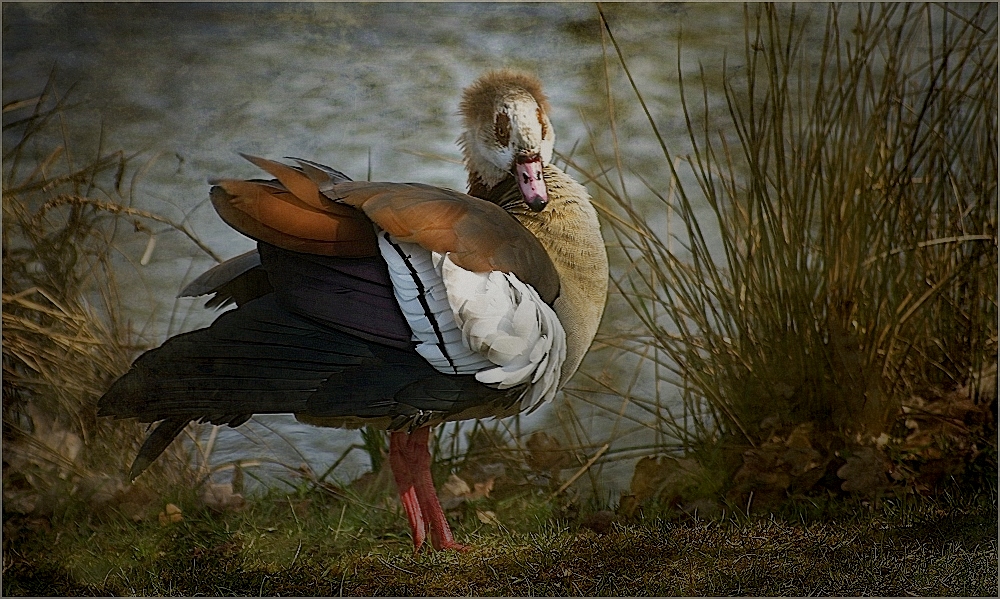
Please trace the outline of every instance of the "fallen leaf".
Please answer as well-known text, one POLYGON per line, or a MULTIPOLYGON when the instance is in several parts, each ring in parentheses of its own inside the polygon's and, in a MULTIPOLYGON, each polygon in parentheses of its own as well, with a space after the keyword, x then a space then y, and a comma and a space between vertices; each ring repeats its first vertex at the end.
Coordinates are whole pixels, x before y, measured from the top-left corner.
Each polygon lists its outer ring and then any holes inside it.
POLYGON ((106 475, 90 474, 79 481, 79 491, 82 496, 88 499, 91 505, 96 507, 105 505, 116 499, 125 489, 122 479, 106 475))
POLYGON ((581 523, 581 527, 592 530, 600 535, 606 534, 610 529, 612 524, 616 518, 615 514, 608 510, 602 510, 585 517, 581 523))
POLYGON ((528 453, 526 460, 527 465, 536 472, 550 472, 554 473, 568 465, 570 457, 563 449, 558 439, 542 431, 538 431, 532 434, 525 443, 528 453))
POLYGON ((242 508, 246 502, 241 494, 233 492, 233 483, 207 483, 201 492, 200 499, 205 506, 218 511, 234 511, 242 508))
POLYGON ((790 466, 790 474, 794 477, 800 476, 823 465, 822 454, 813 447, 813 422, 806 422, 797 426, 789 435, 785 443, 787 449, 782 456, 782 460, 790 466))
POLYGON ((870 495, 887 487, 889 482, 887 474, 891 467, 891 464, 883 453, 872 447, 860 447, 851 450, 844 456, 846 463, 837 470, 837 476, 845 481, 841 485, 841 489, 848 492, 855 492, 865 495, 870 495))
POLYGON ((348 488, 357 492, 363 497, 370 499, 375 499, 395 489, 395 484, 393 476, 387 459, 381 468, 376 472, 368 472, 362 475, 351 483, 348 488))
POLYGON ((179 507, 169 502, 165 507, 164 511, 160 512, 159 517, 159 521, 162 527, 163 526, 183 521, 183 516, 179 507))
POLYGON ((631 493, 640 504, 657 497, 669 505, 675 505, 692 496, 704 478, 704 469, 697 460, 690 458, 679 459, 667 456, 641 458, 636 464, 631 484, 631 493))
POLYGON ((468 495, 471 491, 469 485, 461 478, 454 474, 451 474, 446 482, 441 486, 441 494, 445 494, 455 497, 468 495))
POLYGON ((693 501, 684 504, 680 506, 681 511, 693 517, 701 519, 702 518, 706 519, 715 517, 721 513, 721 509, 718 502, 708 498, 698 498, 693 501))
POLYGON ((32 423, 32 431, 21 437, 16 437, 14 442, 4 442, 3 452, 5 461, 16 471, 26 471, 29 466, 39 467, 44 471, 54 470, 59 477, 65 479, 75 465, 83 445, 81 437, 69 430, 40 410, 37 406, 30 404, 26 411, 32 423))
POLYGON ((39 505, 40 497, 38 493, 34 492, 19 492, 17 493, 9 492, 5 489, 3 500, 3 509, 8 512, 14 513, 27 514, 33 513, 39 505))
POLYGON ((727 494, 728 499, 740 505, 750 505, 758 510, 767 510, 787 498, 787 491, 792 482, 792 478, 788 472, 789 467, 785 465, 782 458, 787 450, 783 443, 770 443, 742 452, 743 464, 733 477, 733 486, 727 494))
POLYGON ((616 510, 617 514, 627 519, 631 519, 635 517, 642 507, 636 496, 631 494, 622 494, 619 504, 616 510))
POLYGON ((288 504, 295 517, 300 518, 305 518, 312 503, 312 499, 302 499, 294 501, 289 497, 287 497, 288 504))
POLYGON ((493 511, 485 511, 477 510, 476 514, 481 523, 493 525, 497 526, 501 526, 500 522, 493 511))
POLYGON ((638 460, 635 466, 630 487, 631 491, 631 495, 638 504, 644 503, 651 498, 656 492, 665 475, 659 459, 651 456, 647 456, 638 460))
POLYGON ((156 513, 155 505, 157 501, 158 497, 152 490, 143 485, 132 484, 126 486, 116 495, 115 499, 118 503, 119 509, 133 520, 139 522, 144 520, 156 513))
POLYGON ((472 491, 468 495, 468 500, 475 500, 488 497, 493 488, 495 481, 494 477, 482 482, 474 483, 472 491))
POLYGON ((441 487, 438 495, 440 504, 444 510, 453 509, 468 499, 471 490, 467 482, 455 474, 451 474, 448 479, 441 487))

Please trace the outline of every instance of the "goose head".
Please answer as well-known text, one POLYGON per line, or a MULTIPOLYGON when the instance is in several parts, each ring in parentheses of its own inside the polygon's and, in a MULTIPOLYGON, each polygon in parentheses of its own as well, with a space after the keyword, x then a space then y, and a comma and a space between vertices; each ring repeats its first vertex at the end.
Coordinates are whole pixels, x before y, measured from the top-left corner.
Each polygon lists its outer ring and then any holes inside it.
POLYGON ((544 209, 548 201, 548 193, 542 171, 551 161, 555 136, 548 116, 549 106, 538 79, 527 73, 505 69, 486 73, 464 91, 460 107, 465 129, 459 139, 470 179, 470 187, 481 185, 490 190, 508 177, 514 177, 526 205, 536 212, 544 209))

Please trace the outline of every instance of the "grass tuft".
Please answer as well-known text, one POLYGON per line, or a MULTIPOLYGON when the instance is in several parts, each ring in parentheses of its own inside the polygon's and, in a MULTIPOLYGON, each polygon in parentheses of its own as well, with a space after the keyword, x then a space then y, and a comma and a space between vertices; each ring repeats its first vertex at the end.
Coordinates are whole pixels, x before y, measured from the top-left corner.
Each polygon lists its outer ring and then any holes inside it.
MULTIPOLYGON (((658 394, 633 400, 658 417, 652 426, 678 442, 709 472, 723 474, 727 499, 742 504, 775 505, 790 494, 833 491, 872 495, 894 485, 926 493, 986 452, 995 456, 997 320, 997 26, 995 6, 965 6, 960 12, 932 5, 831 5, 822 11, 759 5, 746 8, 746 52, 737 67, 727 60, 723 111, 705 86, 692 93, 677 59, 688 152, 680 155, 660 132, 641 84, 635 81, 609 26, 605 29, 621 72, 609 74, 609 103, 620 76, 648 119, 648 132, 662 152, 661 184, 625 167, 629 159, 612 134, 613 156, 594 155, 597 166, 589 176, 598 185, 623 263, 632 264, 613 283, 643 330, 613 341, 683 392, 676 408, 658 394), (628 192, 625 179, 642 181, 647 194, 628 192), (822 38, 815 40, 812 19, 823 19, 822 38)), ((692 478, 672 463, 646 482, 691 499, 692 478)))
POLYGON ((122 299, 115 275, 115 234, 121 227, 154 241, 153 223, 167 226, 194 240, 187 228, 129 205, 145 166, 134 168, 135 157, 98 147, 91 157, 78 157, 72 150, 64 120, 68 96, 56 93, 52 79, 38 97, 4 106, 5 138, 17 140, 4 153, 3 192, 3 490, 5 519, 12 514, 46 517, 60 510, 129 505, 138 511, 152 490, 165 484, 191 484, 187 454, 178 446, 156 465, 150 477, 133 488, 123 478, 144 434, 144 424, 96 418, 96 402, 113 380, 125 372, 142 347, 121 314, 122 299))

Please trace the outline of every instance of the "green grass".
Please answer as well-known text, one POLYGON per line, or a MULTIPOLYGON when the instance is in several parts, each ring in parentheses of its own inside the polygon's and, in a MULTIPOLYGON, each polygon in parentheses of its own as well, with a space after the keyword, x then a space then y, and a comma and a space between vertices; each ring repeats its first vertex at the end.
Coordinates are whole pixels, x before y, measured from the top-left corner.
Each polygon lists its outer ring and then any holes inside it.
POLYGON ((992 595, 997 589, 996 495, 987 493, 953 497, 888 499, 871 504, 837 502, 788 504, 779 516, 749 516, 736 511, 712 520, 666 518, 652 511, 600 527, 589 510, 558 509, 544 497, 528 495, 502 501, 487 500, 452 514, 458 540, 474 546, 467 554, 423 552, 414 556, 398 501, 379 502, 378 507, 356 501, 346 501, 319 490, 289 494, 275 493, 250 501, 242 511, 217 513, 198 507, 194 498, 176 497, 185 520, 162 526, 155 517, 139 522, 115 512, 54 516, 51 522, 9 520, 5 525, 3 592, 5 596, 38 595, 305 595, 717 595, 992 595), (502 526, 481 523, 475 510, 491 509, 502 526))

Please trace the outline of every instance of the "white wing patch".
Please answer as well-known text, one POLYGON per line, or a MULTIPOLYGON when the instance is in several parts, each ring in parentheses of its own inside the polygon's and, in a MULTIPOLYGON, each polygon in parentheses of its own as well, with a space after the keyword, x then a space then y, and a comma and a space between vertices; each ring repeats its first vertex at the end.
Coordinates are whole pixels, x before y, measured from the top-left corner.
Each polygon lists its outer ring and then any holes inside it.
POLYGON ((530 383, 522 399, 522 408, 534 407, 553 398, 559 386, 560 370, 566 354, 565 333, 554 311, 542 300, 534 289, 513 275, 500 272, 475 273, 454 265, 449 256, 430 252, 419 245, 397 241, 385 232, 379 234, 380 250, 388 265, 397 300, 412 330, 417 350, 436 370, 448 374, 475 374, 477 380, 492 387, 504 389, 530 383))
POLYGON ((388 265, 395 296, 417 343, 416 350, 430 365, 440 372, 448 374, 473 374, 492 364, 489 360, 473 351, 463 343, 461 330, 452 313, 444 283, 432 259, 431 252, 416 244, 399 242, 386 233, 382 231, 379 235, 380 252, 388 265))

